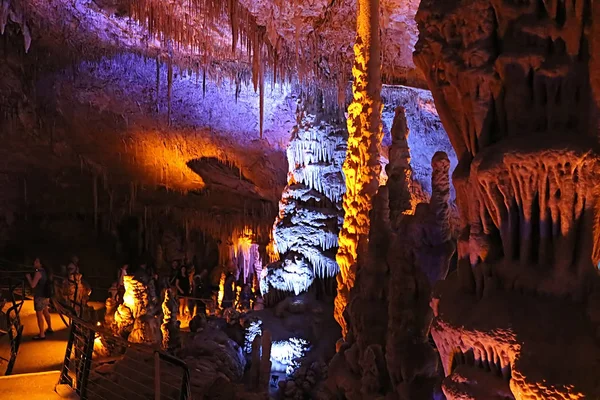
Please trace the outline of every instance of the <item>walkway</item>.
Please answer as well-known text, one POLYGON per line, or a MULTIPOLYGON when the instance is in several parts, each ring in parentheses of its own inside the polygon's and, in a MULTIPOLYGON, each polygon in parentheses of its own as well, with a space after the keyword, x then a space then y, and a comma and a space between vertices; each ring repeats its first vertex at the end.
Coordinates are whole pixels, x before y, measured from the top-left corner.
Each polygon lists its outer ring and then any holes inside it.
POLYGON ((37 321, 32 300, 26 300, 21 311, 21 320, 24 326, 23 338, 13 371, 12 376, 3 376, 7 363, 2 359, 8 359, 10 352, 8 336, 0 337, 0 366, 0 400, 18 400, 22 399, 35 400, 50 400, 68 397, 68 392, 61 397, 55 391, 55 387, 58 382, 59 373, 65 353, 68 336, 68 331, 58 314, 51 314, 53 327, 55 334, 47 335, 47 339, 42 341, 35 341, 31 339, 38 334, 37 321))
POLYGON ((73 392, 68 390, 63 385, 58 391, 61 395, 55 392, 55 387, 58 381, 60 375, 59 371, 52 371, 30 374, 25 374, 6 376, 0 376, 0 399, 5 400, 42 400, 77 399, 78 397, 73 392))
MULTIPOLYGON (((52 323, 55 333, 47 336, 46 340, 40 341, 35 341, 31 339, 39 333, 37 322, 32 300, 26 300, 21 311, 21 320, 24 327, 23 338, 13 371, 13 375, 20 374, 53 371, 60 370, 65 353, 68 336, 68 329, 61 320, 59 314, 51 314, 52 318, 52 323)), ((5 336, 0 339, 0 357, 6 359, 10 353, 8 338, 5 336)), ((4 363, 0 360, 0 375, 4 375, 4 363)))

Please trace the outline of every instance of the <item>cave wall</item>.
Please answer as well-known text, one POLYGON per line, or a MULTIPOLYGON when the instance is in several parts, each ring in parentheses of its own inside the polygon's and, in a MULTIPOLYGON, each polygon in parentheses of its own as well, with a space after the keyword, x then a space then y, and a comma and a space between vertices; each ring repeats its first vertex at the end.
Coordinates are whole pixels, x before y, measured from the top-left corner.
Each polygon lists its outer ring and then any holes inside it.
MULTIPOLYGON (((119 243, 117 227, 130 217, 139 222, 140 253, 155 253, 163 230, 184 231, 184 238, 195 231, 212 238, 227 238, 235 228, 249 227, 266 242, 276 213, 275 203, 285 182, 285 154, 289 129, 295 121, 295 98, 289 85, 267 86, 264 108, 264 138, 259 140, 259 98, 247 80, 217 80, 213 75, 203 82, 203 76, 174 68, 171 83, 167 64, 132 53, 108 54, 106 58, 57 57, 58 49, 38 40, 25 52, 20 26, 9 20, 0 45, 0 105, 0 134, 4 145, 0 150, 4 163, 1 171, 0 218, 1 247, 17 261, 26 262, 42 249, 35 242, 56 243, 46 246, 54 263, 66 263, 71 254, 79 254, 86 245, 78 242, 105 242, 87 258, 99 259, 97 269, 111 268, 131 257, 121 251, 117 258, 114 249, 119 243)), ((176 255, 164 255, 168 260, 176 255)))
POLYGON ((595 25, 590 1, 447 1, 423 0, 417 14, 420 36, 415 49, 415 62, 425 74, 442 121, 459 160, 453 178, 461 220, 457 272, 436 287, 431 305, 435 316, 431 330, 446 374, 442 387, 447 398, 490 398, 493 394, 516 399, 597 398, 600 394, 594 371, 598 366, 598 278, 597 179, 600 159, 595 105, 591 97, 590 35, 595 25))

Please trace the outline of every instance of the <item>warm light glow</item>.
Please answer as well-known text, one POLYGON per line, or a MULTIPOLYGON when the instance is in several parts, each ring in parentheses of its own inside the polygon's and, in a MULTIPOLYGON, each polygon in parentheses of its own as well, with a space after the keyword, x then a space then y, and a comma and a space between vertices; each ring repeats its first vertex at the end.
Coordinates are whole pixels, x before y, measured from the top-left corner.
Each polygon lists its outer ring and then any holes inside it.
POLYGON ((403 212, 402 213, 402 214, 407 215, 414 215, 416 208, 416 206, 420 203, 419 200, 412 196, 411 197, 410 201, 411 207, 411 208, 403 212))
POLYGON ((216 144, 197 136, 195 141, 179 135, 156 132, 144 132, 140 134, 144 139, 134 140, 129 144, 125 143, 125 150, 137 166, 141 164, 141 172, 145 179, 143 181, 159 186, 163 186, 170 189, 184 192, 202 189, 205 185, 201 177, 190 168, 186 163, 202 157, 213 157, 225 162, 224 156, 216 144))
POLYGON ((128 308, 133 311, 135 310, 135 293, 131 286, 131 282, 133 278, 130 276, 125 276, 123 280, 124 285, 125 289, 125 293, 123 295, 123 304, 128 308))
POLYGON ((241 286, 236 286, 235 291, 235 296, 236 294, 234 306, 235 305, 237 306, 233 308, 239 309, 240 305, 240 300, 241 286))
POLYGON ((269 258, 269 263, 273 263, 280 260, 280 256, 276 248, 273 232, 275 230, 275 226, 277 222, 277 220, 276 220, 273 227, 273 231, 270 232, 270 240, 267 246, 266 247, 266 251, 269 258))
POLYGON ((347 123, 349 132, 347 155, 343 168, 346 184, 343 206, 345 214, 344 221, 339 237, 339 248, 336 259, 340 269, 338 277, 338 294, 335 300, 335 317, 342 328, 343 337, 347 335, 347 328, 343 313, 349 301, 350 290, 354 285, 359 242, 367 237, 370 226, 369 214, 372 204, 372 198, 377 191, 381 166, 379 161, 380 147, 382 137, 381 116, 382 109, 381 94, 379 19, 379 0, 358 0, 357 15, 357 34, 354 49, 355 60, 352 71, 354 79, 352 88, 353 92, 353 102, 349 105, 347 123))
POLYGON ((224 295, 225 284, 226 274, 224 270, 221 274, 219 285, 219 289, 217 301, 218 307, 220 310, 222 307, 222 303, 224 295))

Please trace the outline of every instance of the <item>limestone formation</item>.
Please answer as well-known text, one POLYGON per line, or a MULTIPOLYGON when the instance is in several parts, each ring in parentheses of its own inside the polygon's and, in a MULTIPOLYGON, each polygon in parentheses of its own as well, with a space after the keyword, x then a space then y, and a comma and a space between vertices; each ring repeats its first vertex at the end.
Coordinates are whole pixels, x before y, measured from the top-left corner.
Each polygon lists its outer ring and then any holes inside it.
POLYGON ((68 275, 68 277, 64 279, 57 279, 59 284, 56 287, 56 295, 59 300, 73 307, 76 313, 82 315, 88 311, 87 303, 91 292, 91 288, 89 284, 83 280, 82 274, 78 273, 73 273, 68 275))
POLYGON ((246 364, 246 360, 242 348, 223 331, 209 325, 202 330, 185 338, 185 342, 180 350, 176 351, 175 355, 186 362, 190 370, 192 390, 195 398, 201 398, 205 396, 209 398, 243 398, 247 391, 228 397, 229 393, 234 391, 235 385, 243 379, 246 364))
POLYGON ((402 109, 398 108, 392 133, 392 143, 387 185, 381 187, 375 197, 370 217, 371 225, 368 244, 359 251, 359 267, 355 286, 352 291, 347 311, 350 323, 347 337, 329 366, 329 391, 342 394, 347 398, 373 398, 388 395, 407 400, 431 399, 439 376, 436 353, 428 341, 432 314, 429 308, 432 284, 447 275, 450 258, 454 251, 448 222, 449 160, 445 153, 436 153, 433 158, 432 202, 418 204, 414 216, 409 213, 412 209, 409 187, 410 169, 405 140, 408 135, 402 109), (394 221, 390 221, 390 215, 394 215, 394 221))
POLYGON ((163 317, 163 321, 161 325, 162 339, 162 348, 167 351, 173 351, 181 346, 179 323, 177 320, 178 304, 173 293, 172 289, 166 289, 162 307, 163 317))
POLYGON ((448 399, 487 398, 496 394, 515 399, 599 398, 600 386, 588 371, 598 369, 600 350, 595 333, 598 329, 597 308, 598 273, 597 184, 600 168, 600 151, 592 110, 590 76, 598 73, 589 68, 593 28, 589 1, 537 1, 514 2, 490 0, 462 1, 423 0, 417 15, 420 33, 414 61, 427 77, 442 121, 460 160, 453 177, 461 219, 457 273, 436 287, 432 306, 435 316, 431 333, 439 350, 446 376, 442 387, 448 399))
POLYGON ((326 399, 330 398, 327 393, 323 389, 321 384, 323 380, 326 380, 328 375, 328 368, 326 364, 322 362, 314 362, 307 366, 301 367, 293 373, 291 379, 280 383, 280 392, 284 400, 307 399, 326 399))
POLYGON ((338 234, 343 221, 341 202, 345 189, 342 165, 346 150, 347 133, 338 110, 330 106, 325 107, 322 93, 317 93, 316 99, 306 99, 304 105, 298 108, 298 120, 287 150, 289 168, 287 185, 282 194, 279 206, 280 211, 273 228, 273 239, 276 251, 280 254, 280 261, 270 264, 261 278, 261 290, 264 295, 273 289, 285 292, 292 292, 296 295, 307 290, 316 278, 335 277, 339 270, 335 257, 338 244, 338 234))
POLYGON ((123 303, 119 305, 114 315, 112 327, 113 331, 118 334, 127 337, 129 341, 136 343, 148 343, 152 344, 160 342, 159 318, 157 305, 152 303, 149 294, 148 287, 143 278, 135 278, 132 276, 125 276, 124 279, 125 292, 123 296, 123 303))
POLYGON ((348 329, 344 313, 349 301, 350 292, 356 279, 358 250, 369 234, 369 214, 373 197, 377 191, 381 167, 379 158, 382 135, 381 120, 382 105, 381 100, 381 65, 380 61, 381 49, 379 30, 379 0, 359 0, 357 4, 356 39, 354 46, 353 83, 353 100, 348 109, 348 150, 343 169, 346 181, 346 191, 343 202, 344 214, 344 221, 339 237, 339 249, 336 257, 340 270, 338 277, 337 296, 335 300, 335 317, 342 328, 342 335, 346 336, 348 329))
POLYGON ((271 333, 266 329, 261 336, 261 350, 259 372, 258 383, 259 387, 263 390, 267 390, 271 377, 271 356, 272 340, 271 333))

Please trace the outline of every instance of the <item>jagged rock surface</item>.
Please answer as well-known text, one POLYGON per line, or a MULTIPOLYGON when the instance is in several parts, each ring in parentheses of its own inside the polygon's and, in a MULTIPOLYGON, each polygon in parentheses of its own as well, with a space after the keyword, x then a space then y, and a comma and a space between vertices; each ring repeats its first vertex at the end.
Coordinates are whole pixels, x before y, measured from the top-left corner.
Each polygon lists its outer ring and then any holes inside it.
POLYGON ((347 124, 349 137, 347 154, 343 167, 346 183, 346 192, 343 203, 344 220, 339 237, 339 247, 336 257, 340 270, 337 279, 337 294, 335 300, 335 317, 342 329, 342 334, 345 338, 348 331, 345 310, 348 305, 350 293, 356 279, 358 250, 368 236, 370 224, 369 218, 373 197, 378 189, 381 169, 380 160, 382 133, 381 114, 383 106, 381 99, 381 50, 379 0, 359 0, 357 4, 356 25, 356 40, 353 48, 354 54, 352 93, 353 99, 348 108, 347 124))
POLYGON ((338 234, 343 221, 341 202, 345 189, 344 177, 342 173, 342 164, 345 156, 347 131, 335 116, 326 121, 324 113, 320 111, 313 113, 306 109, 299 109, 298 124, 294 130, 287 152, 289 169, 288 184, 284 190, 279 205, 279 214, 274 224, 273 235, 276 250, 280 255, 281 261, 270 265, 261 281, 261 292, 266 293, 272 288, 285 291, 293 291, 296 295, 308 289, 316 277, 333 277, 340 271, 334 257, 338 246, 338 234))
POLYGON ((431 286, 436 280, 445 278, 454 248, 451 241, 448 206, 450 184, 448 174, 450 163, 445 153, 436 153, 433 158, 432 202, 418 205, 413 216, 406 212, 412 209, 409 187, 410 169, 406 144, 407 131, 403 108, 398 108, 392 133, 392 143, 387 171, 390 178, 374 198, 368 246, 359 251, 359 266, 355 285, 351 293, 346 320, 350 322, 348 336, 329 366, 329 390, 349 398, 373 398, 393 394, 401 399, 431 399, 439 377, 436 352, 427 341, 432 317, 429 307, 431 286))
POLYGON ((131 276, 125 276, 123 281, 125 289, 123 297, 123 303, 119 305, 114 315, 112 329, 115 333, 126 337, 130 341, 134 343, 142 343, 155 344, 161 342, 160 323, 157 305, 152 303, 149 294, 147 282, 142 279, 131 276))
POLYGON ((163 320, 161 325, 162 341, 162 348, 167 351, 173 351, 181 347, 181 343, 179 323, 177 320, 178 303, 171 289, 166 289, 164 299, 162 304, 163 320))
POLYGON ((206 328, 188 338, 182 349, 175 354, 185 361, 190 368, 191 374, 192 390, 195 395, 208 395, 215 384, 215 389, 224 390, 223 384, 231 385, 242 380, 246 363, 242 348, 222 331, 213 327, 209 324, 206 328))
POLYGON ((417 15, 420 33, 414 60, 426 76, 442 121, 460 161, 453 177, 461 219, 457 272, 436 288, 432 305, 436 316, 431 333, 440 351, 446 375, 442 389, 449 399, 489 398, 495 393, 505 393, 508 399, 572 399, 600 397, 600 385, 589 371, 598 369, 600 350, 597 342, 598 274, 597 178, 600 171, 600 148, 597 138, 597 121, 593 117, 590 86, 590 27, 596 24, 587 1, 457 1, 424 0, 417 15), (482 377, 483 368, 492 371, 482 377))

